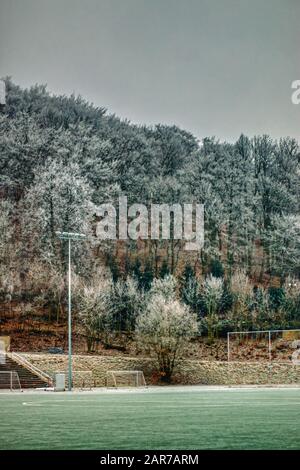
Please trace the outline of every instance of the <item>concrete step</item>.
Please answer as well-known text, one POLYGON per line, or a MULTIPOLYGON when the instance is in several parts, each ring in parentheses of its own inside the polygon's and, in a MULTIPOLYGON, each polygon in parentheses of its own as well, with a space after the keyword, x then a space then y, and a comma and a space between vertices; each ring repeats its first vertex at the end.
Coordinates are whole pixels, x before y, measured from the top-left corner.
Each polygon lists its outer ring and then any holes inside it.
MULTIPOLYGON (((10 358, 6 356, 4 364, 0 362, 0 371, 15 371, 18 373, 20 382, 22 388, 36 388, 48 386, 47 382, 44 381, 38 376, 15 361, 10 358)), ((1 379, 2 374, 0 374, 0 387, 1 389, 5 388, 9 388, 9 384, 7 384, 7 379, 1 379)))

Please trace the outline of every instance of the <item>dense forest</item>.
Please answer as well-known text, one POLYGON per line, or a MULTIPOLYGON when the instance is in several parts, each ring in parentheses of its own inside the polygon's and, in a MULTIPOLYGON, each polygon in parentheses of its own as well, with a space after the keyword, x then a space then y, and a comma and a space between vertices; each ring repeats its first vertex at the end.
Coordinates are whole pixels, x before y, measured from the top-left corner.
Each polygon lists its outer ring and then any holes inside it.
MULTIPOLYGON (((215 137, 204 137, 201 142, 190 133, 175 126, 159 124, 152 127, 135 125, 87 102, 80 96, 53 96, 42 84, 23 90, 6 77, 6 104, 0 107, 0 285, 1 303, 5 305, 30 302, 31 308, 43 307, 54 321, 65 314, 65 297, 66 246, 56 236, 55 231, 79 231, 88 234, 87 241, 74 244, 74 275, 80 285, 91 286, 100 279, 112 278, 110 289, 114 290, 114 313, 120 329, 133 328, 132 321, 123 321, 139 303, 135 298, 134 289, 145 292, 153 287, 153 279, 166 278, 177 281, 177 296, 203 320, 203 329, 213 334, 214 328, 208 324, 209 315, 215 315, 214 322, 223 324, 216 329, 223 331, 230 319, 236 318, 234 326, 253 327, 253 311, 261 308, 256 318, 262 318, 260 325, 282 327, 300 325, 300 287, 300 224, 299 220, 300 190, 300 146, 295 139, 284 137, 277 142, 267 135, 250 138, 243 134, 235 143, 221 142, 215 137), (116 203, 120 195, 127 195, 129 203, 177 203, 195 201, 205 205, 205 243, 200 252, 183 252, 180 240, 99 241, 95 235, 96 207, 103 202, 116 203), (240 324, 240 318, 246 309, 248 320, 240 324)), ((82 305, 83 295, 77 305, 82 305)))

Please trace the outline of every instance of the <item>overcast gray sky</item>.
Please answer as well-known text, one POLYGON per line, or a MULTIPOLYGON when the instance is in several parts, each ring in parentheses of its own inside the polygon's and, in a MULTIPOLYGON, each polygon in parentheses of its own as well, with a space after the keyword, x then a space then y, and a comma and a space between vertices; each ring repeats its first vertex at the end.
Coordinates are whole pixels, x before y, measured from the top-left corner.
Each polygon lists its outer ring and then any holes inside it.
POLYGON ((291 82, 300 78, 300 0, 0 0, 0 76, 11 75, 16 83, 26 87, 36 83, 46 83, 51 92, 69 94, 74 92, 120 116, 137 123, 153 124, 160 122, 177 125, 191 131, 199 138, 214 134, 221 139, 233 140, 242 132, 251 136, 257 133, 269 133, 275 137, 289 135, 300 138, 300 107, 291 103, 291 82))

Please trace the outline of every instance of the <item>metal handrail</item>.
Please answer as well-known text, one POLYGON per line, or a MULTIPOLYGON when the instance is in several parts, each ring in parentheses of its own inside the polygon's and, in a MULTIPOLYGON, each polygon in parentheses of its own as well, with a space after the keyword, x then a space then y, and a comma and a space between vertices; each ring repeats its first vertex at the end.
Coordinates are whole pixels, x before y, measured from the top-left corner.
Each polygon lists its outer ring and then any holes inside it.
POLYGON ((9 352, 5 353, 13 360, 34 374, 44 381, 46 381, 50 386, 53 385, 53 380, 51 376, 47 374, 43 371, 32 364, 26 359, 22 356, 16 353, 12 352, 8 353, 9 352))

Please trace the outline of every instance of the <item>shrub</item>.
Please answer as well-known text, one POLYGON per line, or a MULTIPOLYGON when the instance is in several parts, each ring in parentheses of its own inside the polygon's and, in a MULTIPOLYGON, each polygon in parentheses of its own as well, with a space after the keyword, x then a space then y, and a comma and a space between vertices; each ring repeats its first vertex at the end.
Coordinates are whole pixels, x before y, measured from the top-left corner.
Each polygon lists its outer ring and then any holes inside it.
POLYGON ((144 347, 147 347, 156 355, 161 376, 163 381, 170 382, 174 369, 179 358, 188 344, 190 339, 197 334, 198 330, 197 318, 186 305, 181 304, 178 300, 172 300, 169 295, 165 296, 161 293, 152 295, 149 300, 146 311, 138 317, 136 329, 137 337, 144 347))
POLYGON ((231 286, 230 286, 232 297, 232 307, 229 316, 230 321, 234 329, 238 331, 247 330, 252 328, 253 319, 251 312, 251 305, 253 302, 253 288, 249 278, 243 270, 237 270, 234 274, 231 279, 231 286))
POLYGON ((190 277, 186 282, 181 291, 181 297, 183 302, 187 305, 196 313, 200 312, 201 306, 201 296, 200 285, 198 281, 195 277, 190 277))
POLYGON ((190 264, 187 264, 184 269, 183 273, 181 277, 180 288, 180 295, 183 302, 191 308, 194 312, 198 313, 201 307, 201 301, 200 284, 195 274, 194 270, 190 264))
POLYGON ((211 275, 218 278, 223 277, 224 277, 224 269, 222 263, 217 259, 215 259, 211 261, 210 267, 210 271, 211 275))
POLYGON ((284 288, 270 287, 269 287, 268 291, 270 303, 270 307, 275 310, 279 309, 285 305, 285 292, 284 288))
POLYGON ((205 280, 202 290, 202 295, 203 299, 206 309, 206 316, 205 321, 209 340, 212 341, 218 335, 219 327, 219 319, 218 315, 221 309, 223 294, 223 278, 217 278, 211 275, 209 275, 205 280))
POLYGON ((105 337, 111 329, 112 325, 112 316, 109 307, 109 301, 111 289, 111 283, 107 281, 95 286, 97 287, 92 286, 88 287, 84 286, 78 294, 78 299, 79 319, 85 330, 88 352, 90 352, 94 349, 95 341, 101 338, 106 342, 105 337))
POLYGON ((166 299, 168 300, 172 300, 176 298, 176 296, 177 282, 175 277, 171 275, 168 275, 161 279, 154 279, 149 292, 149 297, 152 297, 156 295, 160 295, 166 299))
POLYGON ((170 274, 170 270, 168 264, 169 263, 165 260, 164 260, 161 266, 159 273, 160 277, 163 278, 169 275, 170 274))
POLYGON ((136 318, 137 316, 143 308, 144 304, 144 291, 138 288, 138 284, 136 280, 129 277, 125 280, 119 280, 111 285, 110 295, 109 296, 108 307, 112 315, 112 320, 115 331, 125 331, 129 332, 134 330, 136 318))

